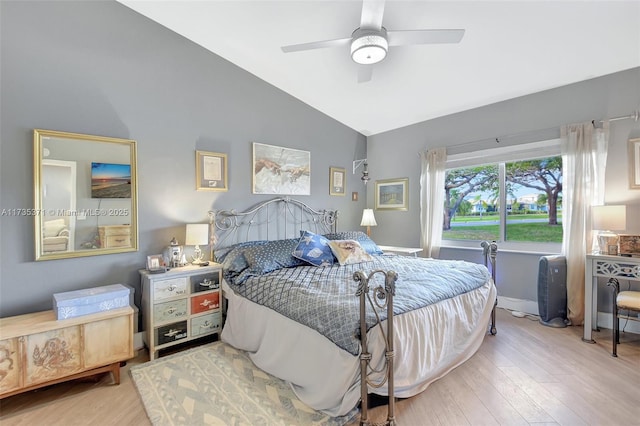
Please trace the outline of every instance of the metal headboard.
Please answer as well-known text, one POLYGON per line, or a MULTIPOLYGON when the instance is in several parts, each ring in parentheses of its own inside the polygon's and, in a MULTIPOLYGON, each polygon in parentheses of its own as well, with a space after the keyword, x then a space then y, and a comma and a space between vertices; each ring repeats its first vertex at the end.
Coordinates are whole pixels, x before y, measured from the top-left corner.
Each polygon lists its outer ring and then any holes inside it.
POLYGON ((214 260, 213 250, 223 248, 241 242, 256 240, 274 240, 299 237, 300 230, 308 230, 315 233, 335 232, 337 224, 338 210, 314 210, 301 201, 287 197, 278 197, 261 202, 246 210, 241 212, 234 210, 215 210, 209 211, 210 227, 210 234, 211 260, 214 260))

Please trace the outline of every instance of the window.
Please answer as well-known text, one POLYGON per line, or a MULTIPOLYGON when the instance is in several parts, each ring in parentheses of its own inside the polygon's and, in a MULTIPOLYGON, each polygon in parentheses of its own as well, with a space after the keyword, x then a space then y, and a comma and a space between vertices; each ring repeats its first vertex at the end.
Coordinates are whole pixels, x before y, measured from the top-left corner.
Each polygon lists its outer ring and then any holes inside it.
POLYGON ((475 242, 483 240, 494 240, 515 248, 527 244, 531 250, 552 244, 557 249, 562 242, 562 158, 559 154, 559 141, 553 140, 519 146, 451 156, 448 160, 445 181, 445 200, 443 226, 443 245, 458 245, 462 242, 475 242))

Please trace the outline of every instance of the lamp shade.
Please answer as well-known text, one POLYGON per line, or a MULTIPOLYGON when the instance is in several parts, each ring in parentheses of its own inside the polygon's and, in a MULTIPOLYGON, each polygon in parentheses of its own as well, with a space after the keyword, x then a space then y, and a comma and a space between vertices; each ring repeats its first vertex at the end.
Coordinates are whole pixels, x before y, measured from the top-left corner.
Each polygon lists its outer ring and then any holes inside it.
POLYGON ((194 245, 192 246, 207 245, 208 243, 208 236, 209 224, 186 224, 186 232, 185 245, 194 245))
POLYGON ((592 228, 596 230, 621 231, 626 229, 626 205, 607 205, 605 206, 596 206, 592 207, 592 228))
POLYGON ((360 227, 361 226, 377 226, 377 225, 374 214, 373 209, 365 209, 364 208, 360 227))

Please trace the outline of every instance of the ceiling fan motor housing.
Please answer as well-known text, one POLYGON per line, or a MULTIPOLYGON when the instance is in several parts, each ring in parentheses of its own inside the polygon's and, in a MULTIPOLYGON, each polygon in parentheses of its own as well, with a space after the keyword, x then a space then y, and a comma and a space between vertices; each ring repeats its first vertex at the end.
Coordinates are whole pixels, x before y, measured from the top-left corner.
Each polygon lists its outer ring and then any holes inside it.
POLYGON ((351 52, 352 59, 357 63, 367 65, 374 64, 383 60, 386 56, 388 50, 387 31, 383 26, 380 30, 363 28, 358 28, 352 33, 351 52))

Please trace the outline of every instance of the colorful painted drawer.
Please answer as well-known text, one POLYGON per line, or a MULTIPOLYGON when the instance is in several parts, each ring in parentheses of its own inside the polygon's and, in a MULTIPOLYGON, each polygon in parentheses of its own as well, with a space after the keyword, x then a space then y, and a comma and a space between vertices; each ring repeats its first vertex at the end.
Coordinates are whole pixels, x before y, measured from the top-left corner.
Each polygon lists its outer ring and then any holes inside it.
POLYGON ((152 361, 159 355, 159 351, 174 345, 178 345, 200 337, 220 333, 223 321, 221 296, 222 268, 220 264, 211 263, 206 266, 189 265, 184 267, 173 268, 163 273, 152 273, 146 270, 140 270, 142 281, 142 313, 144 325, 144 342, 149 350, 149 357, 152 361))
POLYGON ((218 291, 215 292, 198 295, 191 298, 191 314, 196 314, 219 308, 220 305, 219 300, 220 296, 218 291))
POLYGON ((191 318, 191 336, 194 337, 202 336, 216 332, 217 332, 221 329, 222 321, 222 316, 220 312, 213 312, 211 313, 191 318))
POLYGON ((186 339, 188 335, 187 330, 187 322, 186 320, 160 327, 156 329, 156 340, 158 345, 161 345, 174 342, 181 340, 186 339))
POLYGON ((182 296, 187 294, 188 277, 179 277, 181 278, 168 279, 157 281, 153 283, 154 287, 154 301, 168 299, 173 297, 182 296))
POLYGON ((220 272, 216 271, 215 273, 199 275, 197 276, 191 277, 191 294, 201 292, 208 291, 220 288, 220 272))
POLYGON ((180 299, 157 304, 153 306, 154 312, 154 316, 156 323, 161 323, 178 319, 187 316, 187 299, 180 299))

